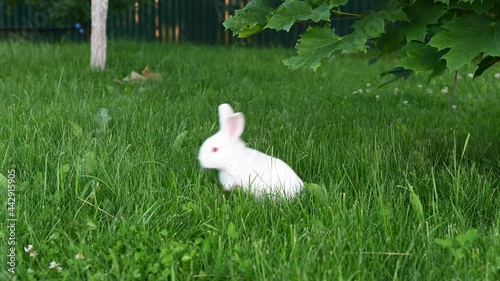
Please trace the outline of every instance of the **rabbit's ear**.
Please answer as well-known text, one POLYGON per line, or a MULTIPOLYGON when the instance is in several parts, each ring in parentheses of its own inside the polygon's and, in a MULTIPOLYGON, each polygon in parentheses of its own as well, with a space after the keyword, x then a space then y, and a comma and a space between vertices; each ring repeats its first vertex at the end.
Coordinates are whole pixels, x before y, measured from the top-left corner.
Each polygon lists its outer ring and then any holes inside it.
POLYGON ((227 117, 223 126, 223 127, 230 139, 236 139, 240 137, 244 131, 245 121, 243 113, 238 112, 227 117))
POLYGON ((218 110, 219 114, 219 118, 220 128, 222 129, 225 124, 226 119, 231 115, 234 113, 234 112, 231 106, 230 105, 225 103, 226 104, 223 104, 219 105, 218 110))

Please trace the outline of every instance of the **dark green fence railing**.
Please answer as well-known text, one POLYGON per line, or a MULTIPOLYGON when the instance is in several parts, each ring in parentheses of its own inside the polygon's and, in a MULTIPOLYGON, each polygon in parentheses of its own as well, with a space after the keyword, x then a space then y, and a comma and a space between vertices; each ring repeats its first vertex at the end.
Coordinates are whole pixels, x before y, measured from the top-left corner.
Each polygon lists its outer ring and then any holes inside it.
MULTIPOLYGON (((145 0, 135 1, 131 0, 130 7, 117 12, 111 10, 108 19, 108 36, 112 39, 133 39, 164 42, 191 42, 211 44, 231 44, 236 40, 248 44, 293 46, 299 35, 308 27, 304 24, 295 25, 289 33, 267 30, 250 38, 243 40, 233 38, 230 31, 225 31, 222 22, 237 9, 244 7, 251 0, 145 0)), ((39 11, 25 5, 18 5, 14 7, 9 7, 1 1, 0 6, 0 38, 51 39, 57 40, 63 37, 67 37, 73 40, 88 40, 89 26, 88 19, 77 20, 64 26, 58 25, 52 21, 47 11, 39 11)), ((364 0, 350 2, 343 10, 355 13, 362 13, 367 9, 372 7, 374 1, 364 0)), ((336 19, 332 24, 340 34, 347 34, 354 19, 336 19)))

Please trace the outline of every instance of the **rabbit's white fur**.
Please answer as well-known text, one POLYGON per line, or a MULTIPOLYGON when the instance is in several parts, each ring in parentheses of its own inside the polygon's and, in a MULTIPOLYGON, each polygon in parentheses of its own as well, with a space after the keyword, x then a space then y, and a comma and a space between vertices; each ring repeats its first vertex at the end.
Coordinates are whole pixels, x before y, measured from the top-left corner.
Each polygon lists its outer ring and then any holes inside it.
POLYGON ((303 189, 303 182, 292 169, 283 161, 247 147, 240 137, 244 129, 245 122, 243 113, 235 113, 229 104, 221 104, 218 109, 219 113, 220 131, 205 141, 201 146, 198 158, 202 167, 207 168, 211 168, 219 170, 219 179, 225 190, 229 191, 236 187, 241 187, 244 191, 248 191, 258 197, 265 195, 279 195, 291 198, 303 189))

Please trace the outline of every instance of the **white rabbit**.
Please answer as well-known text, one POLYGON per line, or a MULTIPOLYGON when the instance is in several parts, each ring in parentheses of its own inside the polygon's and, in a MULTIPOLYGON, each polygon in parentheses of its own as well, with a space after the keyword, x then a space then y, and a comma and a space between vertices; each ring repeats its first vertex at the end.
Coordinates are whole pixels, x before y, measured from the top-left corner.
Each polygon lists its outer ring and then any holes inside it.
POLYGON ((304 184, 294 171, 282 160, 275 158, 253 149, 248 148, 240 138, 244 130, 245 122, 243 113, 235 113, 229 104, 221 104, 218 109, 219 113, 220 131, 205 141, 200 148, 198 159, 202 167, 215 169, 219 170, 219 179, 225 191, 229 191, 236 187, 240 187, 245 191, 250 192, 258 197, 265 195, 280 195, 290 199, 303 189, 304 184))

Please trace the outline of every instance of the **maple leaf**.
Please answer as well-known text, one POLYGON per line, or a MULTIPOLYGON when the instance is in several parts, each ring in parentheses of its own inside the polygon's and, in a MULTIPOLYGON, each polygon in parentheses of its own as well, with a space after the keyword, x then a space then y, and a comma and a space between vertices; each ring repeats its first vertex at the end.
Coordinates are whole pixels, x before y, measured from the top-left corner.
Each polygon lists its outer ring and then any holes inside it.
POLYGON ((446 6, 442 4, 433 5, 429 7, 428 4, 422 1, 418 1, 412 5, 404 9, 404 10, 408 17, 409 22, 405 23, 401 26, 400 33, 405 35, 408 42, 415 40, 419 41, 424 42, 426 37, 428 33, 427 27, 431 24, 436 24, 441 17, 445 14, 446 10, 446 6))
POLYGON ((284 2, 272 15, 269 20, 265 28, 268 28, 278 30, 284 30, 289 31, 293 24, 300 21, 312 20, 315 22, 322 20, 329 20, 331 15, 329 10, 330 8, 329 4, 324 4, 313 9, 313 8, 308 2, 302 1, 293 0, 284 2))
POLYGON ((239 38, 243 38, 248 37, 261 31, 267 23, 268 19, 267 20, 268 15, 272 13, 276 8, 272 0, 251 0, 243 9, 239 9, 235 11, 235 15, 231 16, 224 21, 223 25, 226 29, 230 29, 233 31, 234 35, 238 35, 239 38))
POLYGON ((438 51, 437 48, 429 46, 421 42, 416 41, 412 41, 402 48, 400 52, 404 54, 404 55, 400 62, 402 67, 406 69, 410 69, 416 72, 422 72, 433 71, 428 75, 427 83, 430 83, 431 80, 437 76, 442 74, 446 69, 446 61, 441 57, 447 52, 446 48, 445 50, 438 51))
POLYGON ((443 57, 446 61, 447 65, 450 70, 457 70, 462 66, 469 63, 478 55, 482 53, 485 56, 489 56, 496 57, 500 56, 500 19, 494 19, 475 14, 470 14, 469 16, 461 18, 455 18, 441 27, 445 29, 433 36, 428 44, 433 47, 435 47, 439 50, 450 49, 443 57))
POLYGON ((294 69, 301 67, 307 67, 314 70, 321 65, 321 59, 327 57, 331 56, 333 52, 338 51, 342 53, 352 53, 366 52, 367 48, 366 43, 368 39, 377 37, 384 33, 385 21, 406 20, 406 15, 400 10, 381 11, 368 15, 364 17, 353 25, 355 32, 342 37, 337 35, 335 30, 326 25, 322 27, 310 27, 302 34, 296 47, 298 55, 284 60, 284 62, 289 68, 294 69))
MULTIPOLYGON (((355 41, 356 38, 352 36, 346 36, 347 40, 343 37, 338 36, 335 32, 335 30, 326 25, 323 27, 309 27, 301 36, 297 45, 297 51, 298 55, 284 60, 284 62, 289 68, 294 69, 301 67, 307 67, 316 70, 321 64, 320 62, 322 58, 329 57, 335 50, 342 50, 346 52, 353 52, 360 49, 360 43, 355 41)), ((361 44, 363 45, 364 41, 361 44)))

